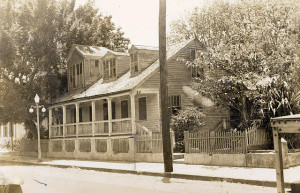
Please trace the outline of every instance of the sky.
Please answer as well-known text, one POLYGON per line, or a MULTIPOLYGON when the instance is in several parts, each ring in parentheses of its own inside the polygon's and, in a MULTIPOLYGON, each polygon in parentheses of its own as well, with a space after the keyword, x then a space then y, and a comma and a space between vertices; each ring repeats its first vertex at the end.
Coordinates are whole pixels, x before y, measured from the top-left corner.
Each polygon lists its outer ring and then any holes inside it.
MULTIPOLYGON (((158 26, 159 4, 159 0, 95 0, 95 5, 103 15, 112 15, 112 20, 117 26, 121 27, 123 32, 125 33, 125 37, 129 38, 131 40, 131 44, 141 45, 158 46, 158 26)), ((169 25, 171 22, 179 18, 185 16, 189 12, 193 11, 194 8, 203 6, 205 0, 167 0, 167 33, 170 29, 169 25)), ((88 0, 77 0, 76 7, 85 3, 88 0)))

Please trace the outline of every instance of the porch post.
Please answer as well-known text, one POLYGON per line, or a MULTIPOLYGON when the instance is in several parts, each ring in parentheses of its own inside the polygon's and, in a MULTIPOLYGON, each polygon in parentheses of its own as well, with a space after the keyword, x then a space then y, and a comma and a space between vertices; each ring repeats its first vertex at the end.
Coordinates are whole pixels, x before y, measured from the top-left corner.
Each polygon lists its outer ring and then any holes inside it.
POLYGON ((131 120, 132 130, 132 134, 136 134, 136 127, 135 123, 136 119, 135 114, 135 95, 133 92, 131 95, 130 93, 130 97, 131 111, 131 120))
POLYGON ((51 139, 52 131, 52 108, 49 108, 49 139, 51 139))
POLYGON ((76 113, 76 137, 78 137, 79 129, 79 107, 80 103, 75 103, 76 113))
POLYGON ((109 136, 111 136, 112 132, 112 111, 111 98, 107 98, 108 110, 108 120, 109 132, 109 136))
POLYGON ((91 101, 92 109, 92 136, 96 135, 95 134, 95 122, 94 124, 95 120, 95 101, 91 101))
POLYGON ((160 95, 158 90, 157 95, 157 104, 158 110, 157 114, 159 118, 158 117, 159 122, 158 120, 158 125, 157 125, 160 132, 162 131, 161 123, 161 119, 160 112, 161 111, 160 106, 160 95))
POLYGON ((62 106, 63 110, 63 138, 65 138, 66 128, 66 119, 67 121, 66 116, 66 105, 64 105, 62 106))

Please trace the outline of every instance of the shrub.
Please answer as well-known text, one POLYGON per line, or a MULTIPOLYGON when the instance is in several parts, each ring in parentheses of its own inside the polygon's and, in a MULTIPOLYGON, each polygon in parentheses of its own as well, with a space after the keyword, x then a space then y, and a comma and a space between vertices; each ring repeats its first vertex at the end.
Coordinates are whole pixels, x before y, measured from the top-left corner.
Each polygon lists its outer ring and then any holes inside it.
POLYGON ((204 124, 202 119, 206 116, 196 107, 187 107, 178 111, 177 115, 172 115, 171 120, 171 127, 174 131, 175 135, 175 147, 174 151, 177 152, 184 152, 184 131, 193 131, 197 129, 202 127, 204 124))

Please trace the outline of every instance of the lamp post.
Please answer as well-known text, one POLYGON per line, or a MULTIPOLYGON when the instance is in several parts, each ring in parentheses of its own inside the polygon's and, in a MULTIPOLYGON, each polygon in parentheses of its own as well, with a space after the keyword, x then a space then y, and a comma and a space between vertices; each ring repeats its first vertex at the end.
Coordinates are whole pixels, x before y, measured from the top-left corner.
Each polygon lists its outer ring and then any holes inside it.
MULTIPOLYGON (((39 108, 42 108, 42 112, 46 112, 46 110, 44 106, 43 105, 39 105, 40 99, 38 95, 36 94, 35 98, 34 99, 36 105, 37 119, 37 125, 38 141, 38 162, 42 161, 41 154, 40 136, 39 118, 39 108)), ((34 111, 34 105, 31 105, 31 108, 29 110, 30 113, 33 113, 34 111)))

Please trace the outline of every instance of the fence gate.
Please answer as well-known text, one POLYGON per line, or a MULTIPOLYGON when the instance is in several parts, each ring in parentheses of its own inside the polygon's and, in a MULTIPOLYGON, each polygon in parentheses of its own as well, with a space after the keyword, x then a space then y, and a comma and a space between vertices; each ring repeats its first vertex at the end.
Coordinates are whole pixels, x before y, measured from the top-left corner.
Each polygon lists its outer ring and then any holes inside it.
POLYGON ((284 193, 284 185, 283 164, 282 152, 281 139, 281 135, 284 133, 300 133, 300 114, 296 114, 298 115, 293 115, 274 118, 271 119, 271 124, 273 131, 274 148, 275 152, 275 163, 276 171, 277 189, 277 193, 284 193))

